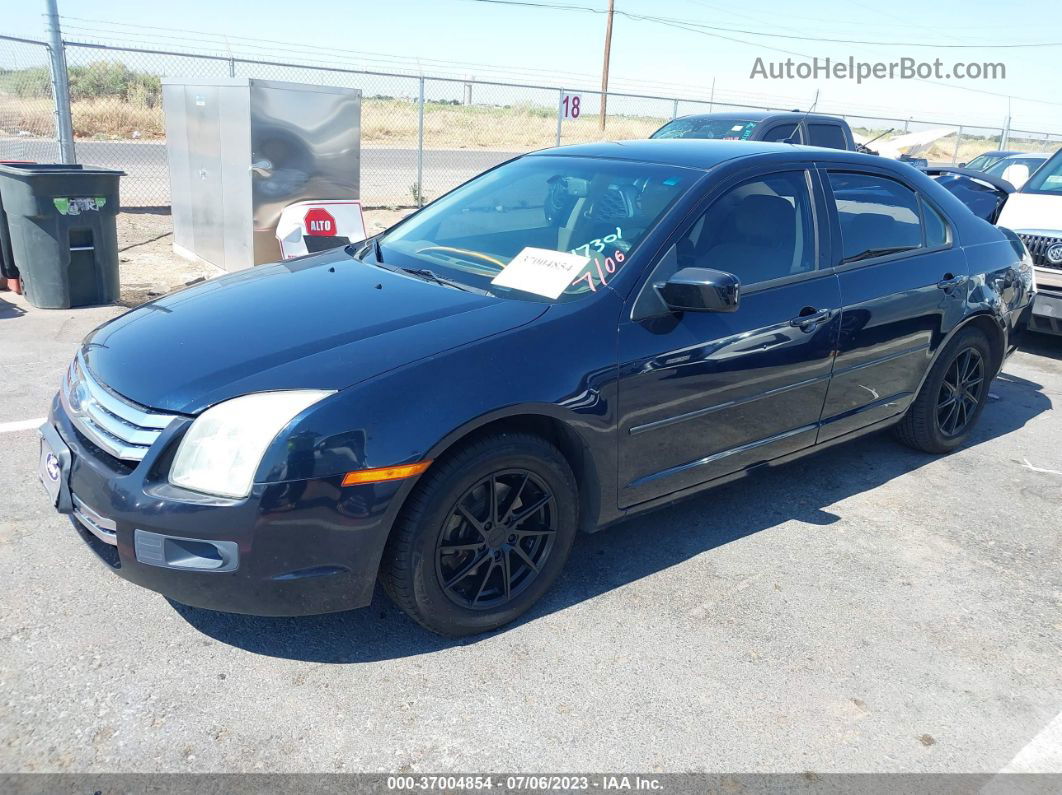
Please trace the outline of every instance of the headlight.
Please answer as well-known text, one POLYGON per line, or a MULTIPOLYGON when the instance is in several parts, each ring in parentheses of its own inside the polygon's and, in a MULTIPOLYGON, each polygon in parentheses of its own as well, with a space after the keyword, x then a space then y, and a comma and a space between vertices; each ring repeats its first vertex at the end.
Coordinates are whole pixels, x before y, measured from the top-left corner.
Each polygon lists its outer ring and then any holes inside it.
POLYGON ((245 497, 250 493, 255 473, 268 446, 282 429, 300 412, 334 392, 317 390, 294 390, 252 394, 228 400, 211 407, 196 418, 182 439, 170 470, 169 479, 172 484, 202 493, 235 498, 245 497))

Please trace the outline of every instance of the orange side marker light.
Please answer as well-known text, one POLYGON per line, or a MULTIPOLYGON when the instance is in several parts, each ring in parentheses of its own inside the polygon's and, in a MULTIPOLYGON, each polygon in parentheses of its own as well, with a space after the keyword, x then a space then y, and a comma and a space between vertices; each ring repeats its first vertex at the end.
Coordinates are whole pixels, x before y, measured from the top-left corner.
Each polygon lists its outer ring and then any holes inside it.
POLYGON ((402 479, 422 474, 432 464, 431 459, 411 464, 352 471, 347 473, 343 478, 342 485, 347 486, 396 480, 402 479))

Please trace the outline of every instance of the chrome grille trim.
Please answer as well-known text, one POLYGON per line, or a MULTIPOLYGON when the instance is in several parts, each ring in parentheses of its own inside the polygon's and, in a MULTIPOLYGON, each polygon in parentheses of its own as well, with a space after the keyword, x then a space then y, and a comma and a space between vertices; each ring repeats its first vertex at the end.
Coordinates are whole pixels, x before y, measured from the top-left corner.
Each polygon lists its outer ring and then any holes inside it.
POLYGON ((91 377, 80 352, 69 367, 60 392, 63 408, 77 428, 96 445, 116 458, 133 463, 141 461, 162 432, 176 417, 139 406, 113 394, 91 377))
POLYGON ((1032 230, 1018 231, 1014 230, 1031 254, 1035 266, 1043 268, 1062 269, 1062 263, 1050 263, 1047 259, 1047 250, 1057 244, 1062 244, 1062 237, 1057 233, 1041 230, 1032 230))
POLYGON ((87 530, 103 542, 117 547, 116 528, 116 522, 106 518, 90 508, 75 495, 71 495, 73 504, 73 515, 87 530))

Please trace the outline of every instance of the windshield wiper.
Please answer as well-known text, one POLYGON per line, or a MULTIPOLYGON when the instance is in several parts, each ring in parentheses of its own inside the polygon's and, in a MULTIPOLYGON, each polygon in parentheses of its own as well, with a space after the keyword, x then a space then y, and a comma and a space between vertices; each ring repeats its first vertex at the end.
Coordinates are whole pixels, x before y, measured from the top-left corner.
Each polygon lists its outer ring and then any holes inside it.
POLYGON ((384 263, 384 258, 382 252, 382 250, 378 236, 373 239, 373 246, 374 254, 376 258, 379 263, 384 263))
POLYGON ((486 291, 463 284, 459 282, 442 277, 429 269, 423 268, 413 268, 401 267, 402 271, 440 285, 450 287, 468 292, 475 292, 485 296, 491 294, 486 291))
POLYGON ((868 259, 880 256, 912 250, 919 248, 916 246, 898 246, 896 247, 885 247, 868 249, 845 260, 847 262, 854 262, 868 259))

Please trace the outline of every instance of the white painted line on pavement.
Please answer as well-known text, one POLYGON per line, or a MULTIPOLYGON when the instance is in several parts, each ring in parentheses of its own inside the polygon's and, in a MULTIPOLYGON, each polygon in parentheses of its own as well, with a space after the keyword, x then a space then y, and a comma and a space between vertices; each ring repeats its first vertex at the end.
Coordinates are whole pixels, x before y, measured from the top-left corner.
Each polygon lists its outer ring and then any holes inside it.
POLYGON ((22 431, 35 429, 45 422, 46 417, 37 418, 5 423, 0 423, 0 433, 22 431))
POLYGON ((1042 468, 1032 465, 1027 459, 1023 459, 1024 467, 1036 472, 1050 474, 1062 475, 1062 471, 1042 468))

